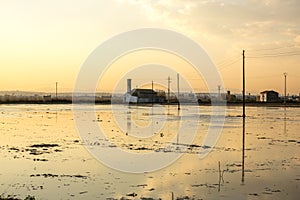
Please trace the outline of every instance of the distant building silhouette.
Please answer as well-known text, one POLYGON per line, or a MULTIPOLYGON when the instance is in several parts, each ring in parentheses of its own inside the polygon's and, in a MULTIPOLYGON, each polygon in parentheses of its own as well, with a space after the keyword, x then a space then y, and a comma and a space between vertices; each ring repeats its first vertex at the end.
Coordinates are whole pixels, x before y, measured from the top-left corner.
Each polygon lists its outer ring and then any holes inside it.
POLYGON ((48 102, 52 101, 51 95, 45 95, 44 94, 43 99, 44 102, 48 102))
POLYGON ((151 89, 140 89, 138 88, 131 90, 131 79, 128 79, 127 82, 127 91, 125 95, 124 94, 124 98, 123 102, 126 103, 163 103, 165 100, 165 96, 158 95, 158 93, 151 89))
POLYGON ((231 92, 229 91, 227 91, 226 98, 227 102, 235 102, 237 100, 236 95, 231 94, 231 92))
POLYGON ((271 90, 267 90, 262 92, 261 92, 259 97, 259 101, 262 102, 278 102, 280 100, 279 97, 279 93, 275 91, 271 90))

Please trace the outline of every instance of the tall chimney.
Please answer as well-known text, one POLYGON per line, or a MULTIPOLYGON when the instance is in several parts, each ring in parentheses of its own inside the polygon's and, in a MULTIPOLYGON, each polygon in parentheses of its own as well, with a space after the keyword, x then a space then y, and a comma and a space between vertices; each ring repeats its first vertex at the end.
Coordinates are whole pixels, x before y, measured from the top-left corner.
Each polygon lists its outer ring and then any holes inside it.
POLYGON ((131 91, 131 79, 127 79, 127 93, 130 93, 131 91))

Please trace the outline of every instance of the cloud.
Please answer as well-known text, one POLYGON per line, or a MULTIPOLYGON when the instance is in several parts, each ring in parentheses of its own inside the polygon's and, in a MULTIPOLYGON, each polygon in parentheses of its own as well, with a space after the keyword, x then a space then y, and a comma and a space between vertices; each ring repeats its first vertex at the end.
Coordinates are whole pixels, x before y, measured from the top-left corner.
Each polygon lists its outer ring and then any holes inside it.
POLYGON ((300 1, 294 0, 281 1, 279 0, 249 0, 245 1, 237 0, 232 1, 222 0, 208 0, 202 1, 184 0, 186 1, 178 0, 157 1, 141 0, 139 1, 131 1, 132 4, 138 5, 145 11, 145 15, 152 21, 157 21, 162 25, 179 31, 197 38, 202 41, 210 41, 223 42, 229 45, 239 45, 242 43, 259 45, 262 44, 268 44, 273 45, 275 40, 277 44, 294 42, 294 38, 300 31, 300 12, 299 14, 300 1))
POLYGON ((297 44, 298 45, 300 45, 300 35, 297 35, 294 40, 297 44))
MULTIPOLYGON (((140 8, 148 20, 154 23, 160 28, 166 28, 177 31, 190 37, 199 43, 209 54, 216 64, 223 60, 231 61, 241 54, 242 49, 245 49, 247 57, 261 56, 263 54, 276 54, 298 50, 300 39, 300 0, 294 0, 210 0, 173 0, 163 1, 137 0, 130 3, 140 8), (261 51, 266 49, 268 51, 261 51)), ((267 73, 271 71, 275 73, 281 74, 283 70, 295 73, 299 73, 298 66, 299 60, 299 56, 284 56, 284 57, 248 60, 252 66, 251 70, 247 72, 253 76, 257 75, 259 69, 259 73, 267 73), (278 65, 285 67, 277 70, 273 68, 278 65)), ((236 73, 240 70, 240 63, 235 61, 235 64, 226 67, 226 70, 222 71, 227 87, 237 88, 236 81, 228 81, 238 76, 236 73)), ((260 83, 258 80, 248 82, 249 87, 266 87, 263 78, 260 83)), ((278 85, 274 84, 274 88, 281 87, 278 85)), ((299 85, 297 82, 293 85, 299 85)))

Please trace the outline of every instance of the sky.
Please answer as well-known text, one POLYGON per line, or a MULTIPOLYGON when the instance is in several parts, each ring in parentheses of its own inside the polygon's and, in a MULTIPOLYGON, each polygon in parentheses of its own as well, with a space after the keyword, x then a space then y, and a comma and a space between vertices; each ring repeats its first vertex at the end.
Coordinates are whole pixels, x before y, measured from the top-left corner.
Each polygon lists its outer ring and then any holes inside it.
MULTIPOLYGON (((13 90, 50 92, 55 90, 55 83, 59 82, 59 92, 72 92, 78 74, 82 65, 91 53, 102 43, 114 36, 127 31, 143 28, 157 28, 166 29, 178 32, 190 38, 199 44, 207 53, 217 68, 223 80, 223 89, 238 93, 242 91, 242 50, 245 49, 246 77, 246 92, 256 94, 264 90, 274 90, 282 94, 284 90, 284 78, 283 73, 287 72, 287 94, 300 94, 300 1, 296 0, 163 0, 156 1, 144 0, 113 0, 109 1, 99 0, 29 0, 25 1, 11 0, 0 0, 0 91, 9 91, 13 90)), ((193 90, 206 91, 205 82, 201 76, 194 77, 193 70, 185 70, 192 67, 187 63, 177 66, 180 62, 176 57, 167 63, 157 58, 155 51, 150 57, 153 63, 161 62, 174 69, 168 72, 162 69, 163 73, 141 73, 141 69, 137 71, 139 79, 147 83, 153 81, 158 82, 164 80, 167 85, 167 77, 170 76, 174 87, 177 71, 181 71, 182 78, 189 82, 193 90), (157 76, 162 74, 165 78, 157 76)), ((99 83, 98 91, 113 91, 118 84, 121 79, 125 85, 126 73, 120 76, 117 65, 114 70, 110 71, 99 83)), ((150 64, 137 54, 122 61, 115 61, 127 65, 131 65, 137 60, 139 65, 150 64)), ((141 81, 132 79, 134 86, 143 85, 141 81)), ((171 58, 163 53, 159 57, 171 58)), ((183 85, 182 90, 190 90, 183 85)))

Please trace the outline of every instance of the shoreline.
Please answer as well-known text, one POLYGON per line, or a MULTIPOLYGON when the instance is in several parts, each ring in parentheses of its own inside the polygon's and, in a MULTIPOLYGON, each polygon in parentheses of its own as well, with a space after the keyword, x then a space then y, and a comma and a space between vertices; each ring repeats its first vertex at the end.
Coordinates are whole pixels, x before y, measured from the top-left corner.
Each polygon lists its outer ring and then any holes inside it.
MULTIPOLYGON (((300 107, 300 102, 290 102, 285 104, 281 102, 246 102, 245 105, 247 107, 300 107)), ((232 106, 241 107, 243 106, 243 102, 228 102, 227 101, 226 106, 232 106)), ((205 103, 203 104, 199 104, 199 106, 204 105, 209 106, 207 105, 212 105, 209 103, 205 103)))
MULTIPOLYGON (((300 102, 289 102, 285 103, 281 102, 246 102, 245 105, 247 107, 300 107, 300 102)), ((63 101, 57 100, 59 101, 25 101, 5 102, 0 102, 0 105, 15 105, 26 104, 47 105, 64 104, 69 105, 67 104, 72 104, 74 103, 71 101, 63 101)), ((80 102, 77 102, 73 104, 87 104, 104 105, 117 104, 121 104, 126 105, 126 103, 112 103, 109 101, 103 101, 89 102, 84 101, 80 102)), ((243 102, 222 102, 218 104, 218 102, 217 102, 213 105, 217 106, 229 106, 238 107, 243 106, 243 102)), ((176 103, 169 103, 171 104, 165 103, 160 104, 154 103, 155 104, 149 103, 143 103, 139 104, 130 104, 128 105, 142 106, 163 105, 172 105, 176 106, 178 104, 176 103)), ((202 103, 183 103, 180 105, 189 105, 208 106, 212 106, 211 102, 204 102, 202 103)))

